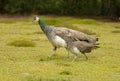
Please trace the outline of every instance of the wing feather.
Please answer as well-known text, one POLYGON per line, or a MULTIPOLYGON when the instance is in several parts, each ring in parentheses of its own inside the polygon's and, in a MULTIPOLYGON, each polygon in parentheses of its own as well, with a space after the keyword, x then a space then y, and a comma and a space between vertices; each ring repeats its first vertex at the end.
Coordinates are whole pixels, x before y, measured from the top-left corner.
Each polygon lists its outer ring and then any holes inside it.
POLYGON ((62 28, 58 27, 59 28, 54 28, 53 31, 53 35, 57 35, 64 39, 65 39, 65 34, 69 32, 71 33, 71 37, 73 41, 83 41, 95 44, 96 40, 97 42, 96 38, 86 34, 85 33, 74 30, 66 28, 62 28))

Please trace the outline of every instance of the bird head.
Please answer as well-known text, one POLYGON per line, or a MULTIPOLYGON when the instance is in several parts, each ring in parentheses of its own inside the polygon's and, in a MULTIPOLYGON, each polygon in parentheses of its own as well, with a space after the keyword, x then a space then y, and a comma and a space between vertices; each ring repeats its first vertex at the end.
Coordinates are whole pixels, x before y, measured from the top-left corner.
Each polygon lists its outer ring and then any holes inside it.
POLYGON ((36 16, 34 17, 32 22, 36 22, 39 21, 39 17, 36 16))
POLYGON ((65 36, 67 37, 71 37, 71 33, 72 32, 68 31, 65 36))
POLYGON ((65 38, 67 41, 73 38, 71 38, 72 35, 70 31, 68 31, 67 33, 66 31, 65 38))

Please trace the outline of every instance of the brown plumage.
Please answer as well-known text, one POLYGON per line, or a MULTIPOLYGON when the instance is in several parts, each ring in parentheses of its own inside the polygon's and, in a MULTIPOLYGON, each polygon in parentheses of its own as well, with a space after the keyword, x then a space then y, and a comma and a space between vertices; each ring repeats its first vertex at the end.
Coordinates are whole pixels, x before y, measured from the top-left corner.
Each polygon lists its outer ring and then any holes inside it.
POLYGON ((72 37, 72 33, 71 32, 67 32, 69 33, 66 33, 66 39, 65 37, 67 44, 68 55, 69 55, 69 51, 73 53, 74 55, 75 53, 75 56, 73 60, 74 62, 76 60, 77 56, 80 56, 78 55, 83 54, 86 58, 87 60, 88 58, 85 54, 85 53, 89 53, 94 49, 98 48, 100 47, 96 44, 88 42, 83 40, 79 40, 73 41, 72 37))
POLYGON ((89 43, 82 41, 77 41, 73 42, 74 46, 78 48, 78 50, 82 53, 88 53, 92 51, 92 50, 97 48, 97 46, 91 43, 89 43))
POLYGON ((73 41, 84 41, 95 44, 98 40, 98 38, 93 37, 82 32, 70 29, 66 28, 61 28, 57 27, 59 28, 54 28, 53 32, 55 36, 56 35, 57 35, 63 38, 64 39, 65 38, 65 34, 69 32, 70 34, 71 32, 71 37, 73 41))

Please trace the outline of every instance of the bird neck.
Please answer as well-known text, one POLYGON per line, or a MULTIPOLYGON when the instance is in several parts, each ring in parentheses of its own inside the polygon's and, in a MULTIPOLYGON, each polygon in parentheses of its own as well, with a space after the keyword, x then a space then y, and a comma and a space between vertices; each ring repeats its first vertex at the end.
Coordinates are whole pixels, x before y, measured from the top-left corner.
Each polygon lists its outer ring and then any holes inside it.
POLYGON ((50 35, 48 34, 51 33, 52 29, 51 27, 47 26, 46 22, 45 24, 40 18, 38 22, 41 28, 46 35, 50 35))
POLYGON ((73 41, 71 37, 67 37, 66 42, 67 42, 67 46, 68 48, 72 48, 74 46, 73 41))

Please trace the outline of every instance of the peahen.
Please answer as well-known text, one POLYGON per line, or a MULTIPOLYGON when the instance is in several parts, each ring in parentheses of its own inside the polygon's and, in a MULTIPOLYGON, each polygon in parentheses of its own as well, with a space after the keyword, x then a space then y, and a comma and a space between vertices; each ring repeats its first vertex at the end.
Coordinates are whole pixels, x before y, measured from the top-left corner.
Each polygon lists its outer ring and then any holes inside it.
POLYGON ((71 33, 69 32, 67 33, 66 33, 65 37, 66 35, 65 41, 66 39, 68 53, 69 55, 69 52, 72 52, 75 56, 73 60, 71 61, 74 62, 76 60, 79 55, 83 54, 85 57, 87 61, 88 58, 85 53, 89 53, 94 49, 96 49, 100 47, 98 46, 100 45, 91 43, 84 41, 78 41, 80 40, 74 41, 72 40, 71 33))
MULTIPOLYGON (((96 43, 98 40, 98 38, 93 37, 81 32, 74 30, 66 28, 62 28, 58 27, 57 28, 49 26, 45 23, 38 17, 34 17, 34 20, 32 21, 37 21, 41 28, 44 33, 44 35, 45 33, 47 37, 49 41, 50 41, 54 48, 53 51, 54 52, 51 56, 54 54, 57 49, 57 48, 62 47, 67 48, 67 44, 65 38, 67 37, 65 36, 67 32, 70 32, 71 33, 71 37, 73 41, 80 41, 78 40, 82 41, 85 41, 93 44, 97 44, 96 43)), ((69 53, 68 56, 69 58, 69 53)))

